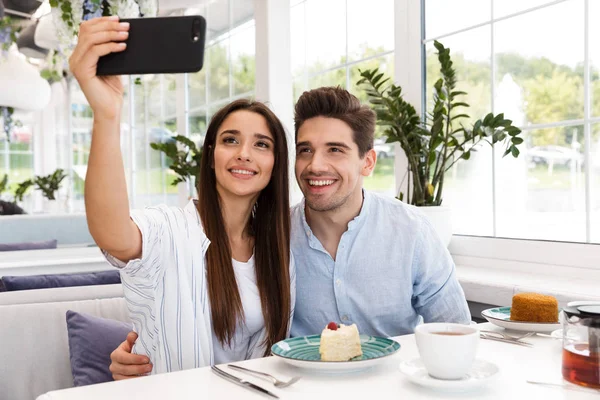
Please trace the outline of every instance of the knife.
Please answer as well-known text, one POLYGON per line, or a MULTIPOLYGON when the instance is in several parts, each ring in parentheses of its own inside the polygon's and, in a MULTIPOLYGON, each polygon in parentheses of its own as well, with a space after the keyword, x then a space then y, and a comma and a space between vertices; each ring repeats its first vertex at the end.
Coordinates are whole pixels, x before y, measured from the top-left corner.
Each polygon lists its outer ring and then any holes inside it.
POLYGON ((259 386, 238 377, 234 375, 228 373, 215 366, 211 366, 212 371, 216 374, 223 378, 231 382, 247 388, 253 390, 257 391, 263 394, 279 399, 279 397, 273 393, 259 386))

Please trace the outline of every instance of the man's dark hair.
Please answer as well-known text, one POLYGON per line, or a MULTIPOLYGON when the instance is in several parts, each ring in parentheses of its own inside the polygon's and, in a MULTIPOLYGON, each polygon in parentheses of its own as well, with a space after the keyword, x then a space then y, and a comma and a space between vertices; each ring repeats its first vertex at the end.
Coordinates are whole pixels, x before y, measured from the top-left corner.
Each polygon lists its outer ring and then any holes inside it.
POLYGON ((8 215, 25 214, 25 211, 20 207, 17 204, 5 201, 0 200, 0 215, 8 215))
POLYGON ((361 104, 358 98, 346 90, 339 87, 322 87, 302 93, 295 106, 295 114, 294 118, 295 128, 295 138, 297 143, 298 131, 304 122, 309 119, 319 116, 338 119, 349 125, 353 132, 353 138, 358 147, 360 157, 362 158, 366 152, 373 148, 374 135, 376 118, 375 113, 367 106, 361 104))

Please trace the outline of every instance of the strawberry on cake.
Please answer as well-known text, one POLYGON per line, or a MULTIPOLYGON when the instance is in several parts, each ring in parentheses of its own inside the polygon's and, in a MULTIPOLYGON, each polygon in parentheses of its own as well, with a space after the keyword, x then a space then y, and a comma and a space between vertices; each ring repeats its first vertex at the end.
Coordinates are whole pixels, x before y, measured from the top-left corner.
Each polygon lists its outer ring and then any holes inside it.
POLYGON ((362 355, 359 333, 356 324, 349 325, 337 324, 331 321, 321 333, 320 346, 319 350, 322 361, 347 361, 355 357, 362 355))

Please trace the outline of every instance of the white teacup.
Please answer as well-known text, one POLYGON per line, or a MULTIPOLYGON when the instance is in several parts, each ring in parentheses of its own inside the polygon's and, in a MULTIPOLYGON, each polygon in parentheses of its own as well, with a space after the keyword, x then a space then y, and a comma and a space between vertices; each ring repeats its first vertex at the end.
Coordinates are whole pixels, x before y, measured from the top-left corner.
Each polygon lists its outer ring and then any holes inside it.
POLYGON ((467 375, 474 361, 479 341, 479 332, 478 327, 452 323, 428 323, 417 326, 415 330, 415 337, 420 356, 429 374, 435 378, 449 380, 461 379, 467 375))

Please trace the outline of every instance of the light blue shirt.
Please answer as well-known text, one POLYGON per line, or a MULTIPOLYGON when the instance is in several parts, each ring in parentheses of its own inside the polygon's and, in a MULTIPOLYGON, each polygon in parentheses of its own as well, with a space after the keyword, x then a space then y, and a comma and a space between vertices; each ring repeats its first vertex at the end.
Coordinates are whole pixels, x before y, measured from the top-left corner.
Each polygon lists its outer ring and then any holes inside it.
POLYGON ((292 222, 291 249, 296 262, 297 293, 295 313, 291 329, 291 336, 318 335, 330 321, 346 324, 356 323, 361 333, 386 337, 412 333, 422 318, 425 322, 452 322, 469 324, 470 314, 463 291, 458 282, 453 261, 448 251, 430 223, 418 209, 395 199, 364 191, 364 201, 359 215, 349 222, 347 231, 341 237, 335 261, 312 232, 306 221, 303 201, 291 209, 292 222))

